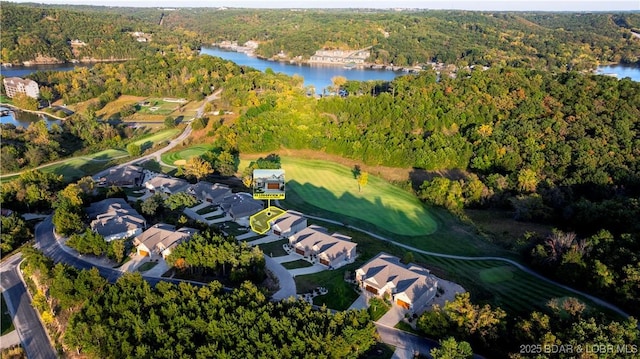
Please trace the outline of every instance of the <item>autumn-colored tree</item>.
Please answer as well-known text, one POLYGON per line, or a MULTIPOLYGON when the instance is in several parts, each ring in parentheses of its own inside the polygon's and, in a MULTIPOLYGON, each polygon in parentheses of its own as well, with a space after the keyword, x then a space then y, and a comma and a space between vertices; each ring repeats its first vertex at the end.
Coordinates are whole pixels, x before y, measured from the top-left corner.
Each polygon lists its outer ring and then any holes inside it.
POLYGON ((362 188, 366 186, 368 183, 368 179, 369 175, 368 172, 364 171, 362 171, 358 174, 357 179, 357 180, 359 192, 361 192, 362 188))
POLYGON ((213 172, 213 168, 210 162, 206 161, 200 157, 194 156, 187 161, 185 165, 185 175, 192 176, 200 180, 213 172))

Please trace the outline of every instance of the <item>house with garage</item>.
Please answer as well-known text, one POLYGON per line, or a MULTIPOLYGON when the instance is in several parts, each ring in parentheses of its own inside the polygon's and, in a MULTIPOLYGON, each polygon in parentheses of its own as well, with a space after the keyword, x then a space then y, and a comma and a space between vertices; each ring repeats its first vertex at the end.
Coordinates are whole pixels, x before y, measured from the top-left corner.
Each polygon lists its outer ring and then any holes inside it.
POLYGON ((187 181, 180 179, 161 174, 158 174, 145 182, 144 185, 150 193, 154 194, 158 193, 162 194, 169 195, 184 191, 191 185, 187 181))
POLYGON ((307 227, 307 220, 302 213, 290 210, 288 210, 284 214, 269 222, 271 229, 271 234, 285 238, 287 238, 294 235, 302 230, 307 227))
POLYGON ((251 194, 242 192, 239 192, 225 197, 220 204, 220 207, 226 215, 228 215, 234 221, 244 225, 249 225, 249 217, 264 209, 263 201, 255 200, 251 194))
POLYGON ((438 282, 436 278, 426 269, 411 263, 409 264, 402 264, 398 258, 389 254, 382 252, 361 267, 356 270, 356 279, 363 293, 373 296, 382 297, 389 296, 394 304, 408 310, 417 311, 421 311, 436 295, 438 282))
POLYGON ((210 203, 214 205, 219 205, 225 197, 232 195, 231 189, 227 186, 219 183, 213 184, 209 182, 205 181, 200 181, 195 184, 188 187, 187 192, 196 197, 200 201, 204 203, 210 203))
POLYGON ((146 227, 146 220, 122 198, 113 198, 93 203, 85 210, 90 219, 93 219, 90 224, 91 229, 104 237, 107 242, 114 240, 127 238, 139 235, 146 227))
POLYGON ((289 244, 293 247, 295 253, 333 269, 337 268, 354 260, 356 256, 356 243, 352 242, 350 237, 336 233, 329 235, 325 228, 317 225, 311 225, 294 235, 289 237, 289 244))
POLYGON ((98 180, 99 185, 106 186, 131 187, 136 186, 142 186, 144 179, 144 170, 140 167, 130 165, 122 167, 109 169, 109 172, 98 180))
POLYGON ((149 228, 145 231, 134 238, 133 244, 136 246, 137 254, 141 256, 147 256, 151 257, 156 256, 161 256, 164 260, 171 253, 172 249, 180 243, 189 239, 194 234, 198 232, 197 230, 191 228, 185 227, 176 230, 174 226, 168 224, 160 223, 149 228))

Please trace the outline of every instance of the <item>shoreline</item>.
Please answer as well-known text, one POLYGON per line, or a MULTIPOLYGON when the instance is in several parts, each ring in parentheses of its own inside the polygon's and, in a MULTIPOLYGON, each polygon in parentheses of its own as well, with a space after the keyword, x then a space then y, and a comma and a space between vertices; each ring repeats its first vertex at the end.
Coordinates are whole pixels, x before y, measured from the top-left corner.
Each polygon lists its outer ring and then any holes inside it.
POLYGON ((82 59, 71 59, 67 61, 58 60, 52 61, 46 61, 30 60, 17 63, 2 63, 2 67, 9 68, 28 68, 38 66, 48 66, 63 65, 67 64, 71 65, 82 64, 94 64, 101 63, 122 62, 132 60, 136 58, 110 59, 105 59, 85 58, 82 59))
POLYGON ((67 117, 58 117, 57 115, 51 114, 47 112, 38 110, 29 110, 20 108, 14 105, 3 102, 0 102, 0 106, 7 107, 11 108, 12 109, 21 111, 31 113, 42 115, 53 118, 53 119, 62 121, 66 120, 67 117))

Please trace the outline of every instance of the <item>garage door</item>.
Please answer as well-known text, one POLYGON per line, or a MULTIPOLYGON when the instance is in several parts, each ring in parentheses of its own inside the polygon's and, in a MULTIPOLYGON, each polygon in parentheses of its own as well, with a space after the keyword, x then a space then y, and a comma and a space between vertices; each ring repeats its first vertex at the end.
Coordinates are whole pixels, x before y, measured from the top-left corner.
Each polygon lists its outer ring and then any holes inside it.
POLYGON ((377 295, 378 294, 378 290, 375 288, 371 286, 367 285, 366 284, 365 290, 369 292, 377 295))
POLYGON ((149 256, 149 252, 142 250, 140 250, 138 251, 139 255, 140 255, 144 257, 145 256, 149 256))
POLYGON ((329 266, 330 264, 328 260, 324 259, 321 258, 320 261, 320 263, 324 265, 329 266))
POLYGON ((297 248, 296 249, 296 253, 304 256, 304 250, 297 248))
POLYGON ((397 299, 396 302, 398 305, 406 309, 410 309, 410 304, 403 301, 399 299, 397 299))

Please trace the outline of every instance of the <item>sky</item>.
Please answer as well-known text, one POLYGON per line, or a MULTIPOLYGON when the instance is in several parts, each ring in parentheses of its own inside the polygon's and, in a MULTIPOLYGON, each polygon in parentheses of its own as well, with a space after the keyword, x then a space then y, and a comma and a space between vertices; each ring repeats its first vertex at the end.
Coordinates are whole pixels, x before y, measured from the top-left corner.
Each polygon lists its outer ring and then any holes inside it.
POLYGON ((43 0, 27 1, 19 0, 13 2, 33 2, 50 4, 95 5, 139 7, 164 7, 168 8, 187 7, 231 7, 254 8, 410 8, 433 9, 452 9, 502 11, 528 11, 532 10, 543 11, 627 11, 631 10, 640 11, 640 0, 561 0, 557 1, 539 0, 449 0, 347 0, 244 0, 43 0))

